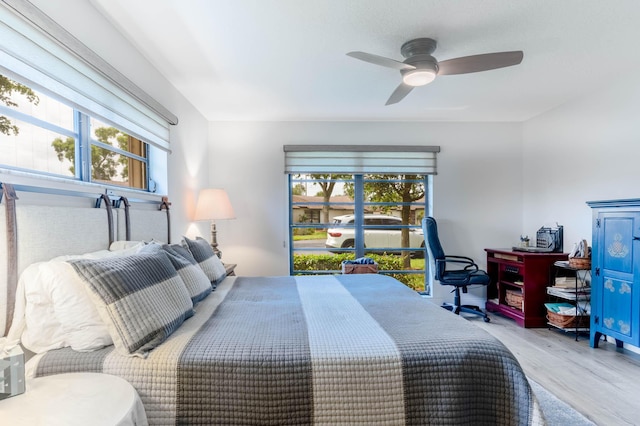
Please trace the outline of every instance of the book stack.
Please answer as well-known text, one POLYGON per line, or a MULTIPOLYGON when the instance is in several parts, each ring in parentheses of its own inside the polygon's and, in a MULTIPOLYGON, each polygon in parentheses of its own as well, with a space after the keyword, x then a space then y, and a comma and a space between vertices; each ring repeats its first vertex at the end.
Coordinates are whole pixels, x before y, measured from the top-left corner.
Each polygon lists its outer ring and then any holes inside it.
POLYGON ((576 280, 576 277, 556 277, 554 286, 550 287, 547 287, 547 294, 571 300, 590 300, 591 290, 590 283, 586 282, 587 281, 576 280))

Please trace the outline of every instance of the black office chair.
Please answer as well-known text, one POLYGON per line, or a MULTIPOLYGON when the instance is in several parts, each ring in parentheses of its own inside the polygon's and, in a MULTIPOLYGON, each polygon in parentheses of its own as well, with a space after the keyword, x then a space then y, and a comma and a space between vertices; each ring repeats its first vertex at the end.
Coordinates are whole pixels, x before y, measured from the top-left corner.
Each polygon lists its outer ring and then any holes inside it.
POLYGON ((445 255, 444 251, 439 240, 436 221, 431 217, 425 217, 422 221, 422 226, 424 235, 428 243, 428 248, 435 262, 435 279, 439 281, 441 285, 449 285, 454 287, 454 304, 443 303, 442 307, 451 311, 457 314, 464 312, 482 316, 485 322, 489 322, 490 318, 478 306, 466 305, 461 305, 460 290, 464 293, 468 293, 468 286, 475 285, 482 285, 487 286, 490 282, 490 278, 485 271, 480 270, 475 262, 470 257, 445 255), (447 268, 447 264, 455 264, 459 268, 448 270, 447 268))

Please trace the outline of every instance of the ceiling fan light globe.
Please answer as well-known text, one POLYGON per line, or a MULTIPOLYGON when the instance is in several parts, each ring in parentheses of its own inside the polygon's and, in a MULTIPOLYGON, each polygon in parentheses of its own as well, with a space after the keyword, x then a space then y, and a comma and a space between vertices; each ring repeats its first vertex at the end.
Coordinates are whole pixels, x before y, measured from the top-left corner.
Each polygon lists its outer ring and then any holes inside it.
POLYGON ((402 77, 404 84, 415 87, 420 86, 426 85, 430 83, 434 80, 436 76, 436 72, 430 69, 416 69, 414 70, 410 70, 404 73, 402 77))

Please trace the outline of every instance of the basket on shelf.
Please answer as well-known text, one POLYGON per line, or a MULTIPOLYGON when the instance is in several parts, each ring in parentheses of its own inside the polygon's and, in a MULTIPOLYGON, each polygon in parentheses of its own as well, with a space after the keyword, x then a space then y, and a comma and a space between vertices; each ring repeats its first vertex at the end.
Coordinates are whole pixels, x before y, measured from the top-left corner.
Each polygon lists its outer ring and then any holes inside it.
POLYGON ((574 328, 582 324, 589 324, 590 320, 590 315, 580 315, 562 314, 557 310, 561 307, 573 307, 573 305, 566 303, 546 303, 545 306, 547 310, 547 318, 550 323, 560 328, 574 328))
POLYGON ((505 295, 505 301, 507 304, 509 306, 522 311, 524 310, 523 303, 523 293, 519 290, 515 290, 507 289, 505 295))
POLYGON ((591 269, 591 258, 589 257, 570 257, 568 261, 569 261, 569 266, 570 266, 576 269, 591 269))
POLYGON ((575 246, 572 252, 569 256, 568 260, 569 264, 572 268, 579 269, 591 269, 591 263, 590 248, 589 248, 586 240, 582 240, 579 244, 575 246))

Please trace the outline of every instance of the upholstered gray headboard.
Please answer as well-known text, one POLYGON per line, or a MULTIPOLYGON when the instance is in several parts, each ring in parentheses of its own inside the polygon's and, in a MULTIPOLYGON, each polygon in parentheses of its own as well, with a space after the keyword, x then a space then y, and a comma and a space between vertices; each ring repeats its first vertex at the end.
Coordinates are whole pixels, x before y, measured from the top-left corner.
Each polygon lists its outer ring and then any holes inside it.
POLYGON ((116 198, 98 194, 76 193, 46 194, 47 189, 42 189, 47 199, 46 204, 34 198, 33 192, 37 192, 39 188, 15 186, 1 183, 3 196, 0 204, 0 332, 2 336, 6 335, 10 326, 15 298, 15 289, 19 275, 27 266, 35 262, 45 261, 61 255, 86 253, 109 248, 111 242, 118 239, 125 240, 128 233, 130 240, 155 240, 169 243, 170 236, 168 202, 158 203, 128 203, 127 213, 130 218, 127 222, 123 206, 116 198), (21 189, 31 193, 21 201, 21 189), (73 203, 69 203, 69 197, 76 197, 73 203))

